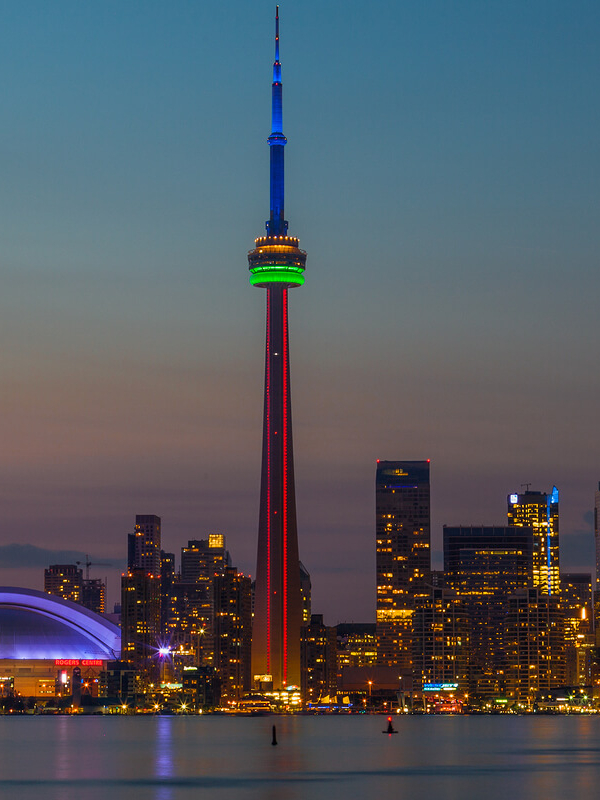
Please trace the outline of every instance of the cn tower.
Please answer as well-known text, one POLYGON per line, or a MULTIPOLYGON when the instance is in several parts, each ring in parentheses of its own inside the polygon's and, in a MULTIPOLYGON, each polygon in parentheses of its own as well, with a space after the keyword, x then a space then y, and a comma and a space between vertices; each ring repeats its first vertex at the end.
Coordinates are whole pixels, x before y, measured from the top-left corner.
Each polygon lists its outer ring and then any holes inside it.
POLYGON ((289 686, 300 686, 300 635, 302 618, 293 457, 288 331, 288 289, 303 285, 306 253, 298 248, 299 240, 287 235, 288 223, 284 217, 284 150, 287 140, 282 131, 282 97, 281 64, 279 60, 279 9, 277 5, 275 24, 275 61, 273 66, 271 135, 267 139, 270 149, 270 217, 266 224, 266 236, 255 239, 255 247, 248 255, 251 285, 266 289, 266 345, 262 464, 254 620, 252 640, 252 672, 255 682, 270 683, 276 691, 289 686))

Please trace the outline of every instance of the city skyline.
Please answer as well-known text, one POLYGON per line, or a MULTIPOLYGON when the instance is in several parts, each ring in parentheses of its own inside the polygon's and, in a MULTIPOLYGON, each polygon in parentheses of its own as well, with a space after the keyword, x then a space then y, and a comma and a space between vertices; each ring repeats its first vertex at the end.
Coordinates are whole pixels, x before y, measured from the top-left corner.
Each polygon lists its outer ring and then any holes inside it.
MULTIPOLYGON (((375 618, 375 460, 431 459, 432 550, 435 567, 441 564, 442 525, 505 525, 507 496, 527 484, 544 493, 557 486, 561 497, 561 567, 594 570, 592 509, 598 484, 597 363, 598 232, 594 212, 600 165, 598 148, 597 51, 600 11, 593 5, 462 3, 451 11, 439 1, 403 10, 391 3, 343 5, 328 1, 284 4, 288 103, 285 113, 295 146, 288 154, 289 216, 311 255, 311 276, 291 314, 296 477, 302 560, 312 575, 314 609, 332 622, 375 618)), ((3 10, 6 45, 0 57, 6 79, 1 142, 6 172, 2 197, 2 490, 0 563, 13 543, 14 564, 26 563, 28 545, 110 561, 120 555, 136 514, 160 515, 167 552, 212 532, 225 533, 236 566, 254 576, 261 415, 262 297, 245 286, 243 254, 263 221, 266 202, 264 130, 273 2, 205 9, 184 1, 173 9, 158 3, 86 7, 67 1, 47 9, 27 2, 3 10)), ((31 570, 1 568, 0 582, 41 588, 44 566, 69 560, 51 556, 31 570)))

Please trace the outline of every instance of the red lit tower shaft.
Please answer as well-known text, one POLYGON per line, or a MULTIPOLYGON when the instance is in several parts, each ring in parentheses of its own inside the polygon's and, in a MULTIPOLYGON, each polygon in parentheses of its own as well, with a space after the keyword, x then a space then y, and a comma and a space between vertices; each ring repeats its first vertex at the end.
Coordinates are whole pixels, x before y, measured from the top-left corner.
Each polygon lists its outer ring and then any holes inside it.
POLYGON ((274 287, 267 290, 265 381, 260 512, 255 604, 255 622, 253 632, 253 674, 271 674, 274 688, 300 684, 300 648, 301 602, 293 456, 289 366, 287 288, 274 287))

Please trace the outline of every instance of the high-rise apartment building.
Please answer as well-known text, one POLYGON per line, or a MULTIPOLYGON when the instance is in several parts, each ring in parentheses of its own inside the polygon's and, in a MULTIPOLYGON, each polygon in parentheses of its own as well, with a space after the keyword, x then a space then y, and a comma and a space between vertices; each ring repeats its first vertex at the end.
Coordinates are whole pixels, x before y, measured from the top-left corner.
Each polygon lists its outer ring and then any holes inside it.
POLYGON ((443 684, 455 684, 458 691, 465 694, 469 688, 469 644, 470 632, 469 617, 466 605, 455 592, 441 588, 432 587, 427 596, 418 598, 413 620, 413 688, 422 691, 424 687, 443 684))
POLYGON ((505 693, 507 684, 507 668, 503 624, 508 594, 532 586, 533 532, 531 528, 519 527, 456 527, 444 526, 444 587, 456 593, 468 613, 469 623, 469 687, 471 695, 490 696, 505 693))
POLYGON ((181 579, 183 583, 199 583, 211 586, 214 575, 223 573, 224 569, 231 566, 231 557, 226 548, 225 536, 221 534, 209 534, 208 539, 202 540, 189 540, 187 547, 182 547, 181 556, 181 579))
POLYGON ((49 594, 57 596, 76 603, 82 604, 83 594, 83 575, 82 570, 73 564, 55 564, 48 567, 44 573, 44 591, 49 594))
POLYGON ((508 597, 504 626, 504 639, 506 654, 506 697, 530 706, 539 694, 547 693, 565 684, 565 653, 563 617, 557 593, 551 596, 537 588, 521 589, 508 597))
POLYGON ((513 493, 508 496, 508 524, 512 526, 530 527, 534 533, 533 570, 533 585, 550 594, 559 594, 560 588, 559 553, 559 491, 554 487, 550 494, 528 490, 523 493, 513 493))
POLYGON ((160 574, 152 574, 141 568, 135 568, 122 575, 121 584, 121 661, 132 664, 137 671, 143 683, 152 682, 158 679, 160 672, 159 668, 160 628, 160 574))
POLYGON ((322 615, 312 613, 310 623, 303 628, 302 649, 302 693, 305 701, 315 704, 321 699, 328 697, 335 696, 337 689, 337 632, 335 627, 325 626, 322 615))
POLYGON ((152 575, 160 576, 161 562, 161 518, 155 515, 136 515, 135 532, 128 535, 128 570, 141 569, 152 575))
POLYGON ((564 619, 564 630, 566 666, 566 684, 570 686, 591 686, 593 669, 595 660, 595 639, 593 621, 593 606, 592 577, 591 573, 561 573, 560 603, 564 619))
POLYGON ((275 32, 275 57, 272 87, 272 129, 268 141, 270 149, 270 217, 266 224, 266 235, 258 238, 248 256, 251 285, 266 289, 267 301, 262 466, 252 649, 252 672, 257 684, 271 684, 276 691, 292 685, 300 686, 300 648, 302 609, 296 512, 292 431, 288 318, 288 290, 304 283, 306 253, 299 248, 299 240, 289 235, 284 210, 284 150, 287 140, 282 131, 282 86, 279 56, 279 18, 277 9, 275 32))
POLYGON ((237 703, 251 687, 251 647, 252 625, 251 600, 251 578, 245 576, 232 567, 226 567, 221 574, 215 576, 213 585, 214 603, 213 639, 214 643, 214 666, 220 682, 221 699, 223 703, 237 703))
POLYGON ((81 604, 88 609, 100 614, 104 614, 106 609, 106 583, 100 579, 85 578, 82 584, 82 597, 81 604))
POLYGON ((75 564, 65 564, 61 565, 52 565, 44 571, 44 591, 50 594, 55 595, 79 604, 90 610, 100 614, 105 613, 106 593, 106 583, 100 579, 83 578, 83 571, 75 564))
POLYGON ((376 473, 376 559, 377 581, 377 643, 379 664, 397 667, 401 673, 408 675, 412 668, 412 619, 416 598, 428 594, 427 584, 431 570, 430 549, 430 465, 428 461, 378 461, 376 473))

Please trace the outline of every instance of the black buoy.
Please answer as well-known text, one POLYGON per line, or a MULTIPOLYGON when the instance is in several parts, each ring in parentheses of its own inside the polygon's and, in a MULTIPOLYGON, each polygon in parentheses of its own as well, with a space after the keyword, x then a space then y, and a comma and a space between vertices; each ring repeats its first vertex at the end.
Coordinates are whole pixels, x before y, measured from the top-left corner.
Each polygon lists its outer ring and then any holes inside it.
POLYGON ((386 730, 381 732, 385 734, 394 734, 399 732, 393 727, 392 721, 392 717, 390 715, 388 718, 388 726, 386 730))
POLYGON ((274 724, 272 727, 272 745, 275 746, 278 744, 276 736, 276 727, 274 724))

